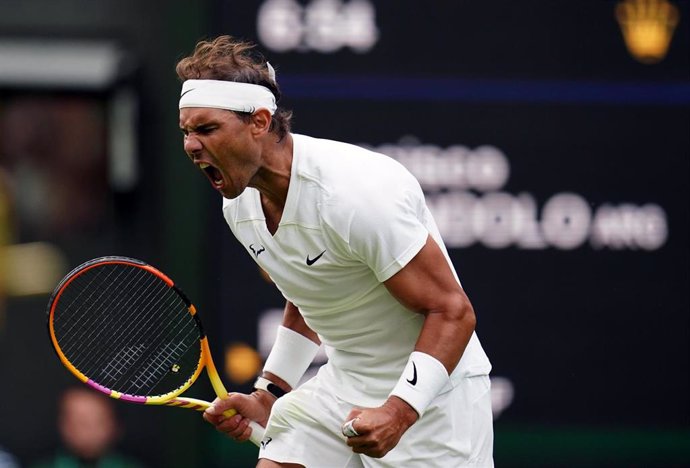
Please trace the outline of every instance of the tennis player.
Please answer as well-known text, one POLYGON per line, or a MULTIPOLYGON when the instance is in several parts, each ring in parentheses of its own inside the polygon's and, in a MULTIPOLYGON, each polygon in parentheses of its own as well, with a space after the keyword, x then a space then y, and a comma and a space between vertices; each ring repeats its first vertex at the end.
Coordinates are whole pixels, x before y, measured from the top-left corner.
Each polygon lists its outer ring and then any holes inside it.
POLYGON ((193 54, 177 63, 177 73, 183 83, 179 105, 185 152, 223 197, 223 215, 233 233, 257 264, 268 273, 287 301, 281 328, 252 395, 232 394, 225 400, 216 400, 203 416, 219 430, 239 441, 249 438, 248 418, 266 427, 257 467, 431 467, 492 466, 493 431, 490 399, 489 362, 474 331, 476 319, 473 308, 461 286, 417 181, 404 167, 391 158, 349 144, 290 133, 290 112, 276 106, 281 96, 272 66, 248 43, 222 36, 198 43, 193 54), (298 384, 322 343, 329 359, 313 379, 298 384), (234 407, 239 414, 225 419, 221 412, 234 407))

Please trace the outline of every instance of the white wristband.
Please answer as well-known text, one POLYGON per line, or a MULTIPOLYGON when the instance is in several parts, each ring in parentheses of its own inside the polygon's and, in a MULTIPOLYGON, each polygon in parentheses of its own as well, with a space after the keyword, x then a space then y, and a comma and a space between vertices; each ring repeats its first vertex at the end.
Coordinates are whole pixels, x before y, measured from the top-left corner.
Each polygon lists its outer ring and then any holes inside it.
POLYGON ((421 417, 428 406, 449 381, 449 376, 447 371, 443 364, 431 355, 417 351, 415 351, 411 354, 405 369, 398 382, 390 394, 398 397, 410 404, 421 417))
POLYGON ((320 346, 302 335, 282 325, 278 327, 276 339, 263 368, 264 372, 269 372, 279 377, 287 383, 291 388, 295 388, 313 360, 320 346))

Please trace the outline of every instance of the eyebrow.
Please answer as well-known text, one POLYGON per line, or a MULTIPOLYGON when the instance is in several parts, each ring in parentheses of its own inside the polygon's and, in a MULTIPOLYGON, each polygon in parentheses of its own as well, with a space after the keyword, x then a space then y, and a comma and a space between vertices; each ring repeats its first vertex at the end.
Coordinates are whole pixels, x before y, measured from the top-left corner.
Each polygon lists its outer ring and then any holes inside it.
MULTIPOLYGON (((187 121, 193 122, 198 121, 201 123, 195 125, 190 124, 187 128, 180 122, 179 126, 180 130, 197 131, 206 127, 215 125, 219 126, 223 124, 223 119, 221 115, 209 115, 206 114, 202 115, 191 116, 187 121)), ((225 112, 231 113, 234 111, 229 111, 225 110, 225 112)))
POLYGON ((218 125, 216 122, 205 122, 198 125, 187 126, 181 125, 179 126, 180 130, 185 131, 198 131, 206 129, 209 127, 212 127, 218 125))

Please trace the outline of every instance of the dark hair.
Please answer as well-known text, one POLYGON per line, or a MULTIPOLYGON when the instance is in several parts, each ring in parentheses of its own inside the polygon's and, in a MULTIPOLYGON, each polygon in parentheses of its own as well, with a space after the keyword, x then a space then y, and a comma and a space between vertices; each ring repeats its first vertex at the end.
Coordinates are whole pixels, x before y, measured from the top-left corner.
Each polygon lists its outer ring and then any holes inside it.
MULTIPOLYGON (((182 59, 176 64, 176 72, 181 81, 192 79, 208 79, 240 82, 260 85, 269 89, 274 94, 277 104, 282 96, 277 83, 270 78, 266 60, 260 53, 255 51, 255 44, 239 40, 227 35, 223 35, 211 40, 202 40, 197 43, 193 53, 189 56, 182 59)), ((277 134, 279 141, 290 131, 292 112, 279 107, 274 114, 269 130, 277 134)), ((249 120, 251 114, 242 112, 235 112, 245 122, 249 120)))

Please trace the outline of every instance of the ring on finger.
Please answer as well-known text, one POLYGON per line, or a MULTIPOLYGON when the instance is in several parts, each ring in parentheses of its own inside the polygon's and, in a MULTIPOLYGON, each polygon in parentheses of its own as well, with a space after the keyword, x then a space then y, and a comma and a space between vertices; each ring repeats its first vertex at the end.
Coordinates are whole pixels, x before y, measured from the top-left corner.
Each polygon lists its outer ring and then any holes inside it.
POLYGON ((344 436, 349 437, 353 437, 361 435, 355 430, 354 426, 354 422, 358 420, 359 418, 357 417, 343 424, 342 428, 342 432, 344 436))

